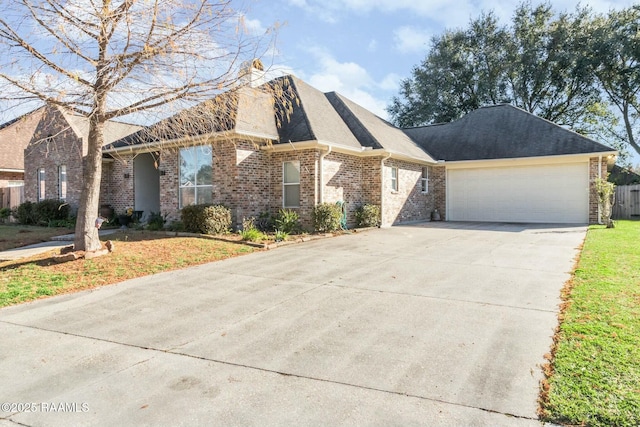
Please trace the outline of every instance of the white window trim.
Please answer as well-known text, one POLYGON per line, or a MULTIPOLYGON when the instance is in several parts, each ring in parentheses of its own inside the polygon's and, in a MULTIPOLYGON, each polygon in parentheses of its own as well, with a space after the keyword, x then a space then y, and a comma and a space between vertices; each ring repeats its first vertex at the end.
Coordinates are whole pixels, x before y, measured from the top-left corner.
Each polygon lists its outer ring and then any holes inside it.
MULTIPOLYGON (((195 184, 187 186, 180 185, 181 175, 181 150, 178 150, 178 189, 178 205, 180 210, 184 207, 182 203, 182 188, 194 188, 194 197, 195 203, 193 204, 198 204, 198 188, 210 188, 213 193, 213 175, 211 184, 195 184)), ((207 145, 203 145, 202 146, 186 147, 182 147, 185 149, 194 148, 211 147, 207 145)), ((212 157, 212 170, 213 168, 213 155, 212 157)))
POLYGON ((38 202, 46 199, 46 172, 44 168, 38 168, 36 177, 37 183, 37 200, 38 202), (41 177, 41 173, 42 175, 42 180, 41 177))
POLYGON ((68 183, 67 176, 66 165, 62 165, 58 166, 58 194, 59 200, 66 201, 67 195, 67 189, 68 183), (64 196, 63 193, 62 182, 63 168, 64 170, 64 181, 65 185, 64 192, 64 196))
POLYGON ((421 181, 420 179, 421 187, 421 191, 424 195, 429 193, 429 167, 422 167, 421 174, 421 181), (426 177, 425 174, 425 170, 426 172, 426 177))
MULTIPOLYGON (((283 161, 282 166, 282 181, 283 185, 282 190, 282 204, 283 208, 300 208, 300 201, 299 198, 296 205, 287 205, 285 196, 286 194, 285 190, 287 186, 298 186, 300 189, 300 162, 296 160, 291 161, 283 161), (299 172, 299 177, 297 182, 293 182, 287 183, 285 181, 285 165, 288 163, 297 164, 297 168, 299 172)), ((300 191, 297 192, 300 194, 300 191)))
POLYGON ((399 171, 398 167, 392 166, 391 168, 390 166, 391 172, 391 191, 396 194, 399 190, 399 171))

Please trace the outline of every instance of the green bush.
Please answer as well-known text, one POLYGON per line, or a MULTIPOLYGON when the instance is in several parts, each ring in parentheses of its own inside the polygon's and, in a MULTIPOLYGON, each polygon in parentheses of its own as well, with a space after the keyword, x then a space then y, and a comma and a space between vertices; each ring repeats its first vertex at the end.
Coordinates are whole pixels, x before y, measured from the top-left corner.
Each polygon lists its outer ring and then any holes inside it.
POLYGON ((4 223, 8 219, 11 214, 11 209, 7 208, 9 207, 5 207, 1 209, 0 210, 0 222, 4 223))
POLYGON ((36 203, 33 207, 33 213, 36 220, 36 224, 40 225, 47 226, 51 223, 55 224, 61 221, 66 221, 69 219, 70 207, 66 202, 54 199, 46 199, 36 203))
POLYGON ((191 205, 183 208, 181 212, 181 219, 186 231, 190 232, 206 234, 223 234, 228 232, 231 226, 231 213, 229 209, 220 205, 191 205))
POLYGON ((292 210, 288 209, 281 209, 276 216, 274 223, 275 229, 282 232, 289 234, 294 233, 300 231, 299 217, 298 213, 292 210))
POLYGON ((261 212, 257 218, 255 218, 254 223, 256 228, 265 233, 274 230, 274 220, 271 216, 269 212, 261 212))
POLYGON ((255 242, 264 240, 268 239, 266 235, 256 228, 246 228, 248 229, 243 229, 240 233, 242 240, 247 241, 255 242))
POLYGON ((356 227, 379 227, 381 223, 381 213, 380 206, 371 204, 365 204, 359 207, 358 207, 355 213, 356 223, 356 227))
POLYGON ((147 229, 151 231, 158 231, 163 229, 166 221, 162 214, 158 212, 158 213, 151 212, 147 220, 147 229))
POLYGON ((340 205, 328 203, 323 203, 314 207, 312 215, 313 219, 314 229, 319 232, 329 232, 339 230, 341 227, 342 209, 340 205))
POLYGON ((15 210, 15 217, 20 224, 27 225, 35 225, 37 222, 37 217, 35 216, 34 209, 35 203, 27 201, 19 205, 15 210))
POLYGON ((173 221, 168 225, 167 229, 170 231, 179 232, 183 232, 185 231, 185 227, 183 222, 181 221, 173 221))

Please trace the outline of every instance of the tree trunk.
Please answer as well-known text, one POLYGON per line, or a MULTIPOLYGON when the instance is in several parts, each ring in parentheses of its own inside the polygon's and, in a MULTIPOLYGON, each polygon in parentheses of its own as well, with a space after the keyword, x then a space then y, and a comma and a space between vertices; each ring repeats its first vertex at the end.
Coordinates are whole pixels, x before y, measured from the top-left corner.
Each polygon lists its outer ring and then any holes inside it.
POLYGON ((98 114, 92 114, 90 117, 90 127, 88 141, 88 152, 83 163, 83 190, 81 196, 75 231, 74 250, 95 251, 101 248, 96 220, 98 217, 100 188, 102 168, 102 148, 104 137, 104 122, 100 120, 98 114))
POLYGON ((629 102, 625 100, 623 110, 622 112, 626 130, 628 137, 628 142, 631 147, 636 151, 636 153, 640 154, 640 146, 636 141, 633 133, 633 129, 631 124, 629 106, 629 102))

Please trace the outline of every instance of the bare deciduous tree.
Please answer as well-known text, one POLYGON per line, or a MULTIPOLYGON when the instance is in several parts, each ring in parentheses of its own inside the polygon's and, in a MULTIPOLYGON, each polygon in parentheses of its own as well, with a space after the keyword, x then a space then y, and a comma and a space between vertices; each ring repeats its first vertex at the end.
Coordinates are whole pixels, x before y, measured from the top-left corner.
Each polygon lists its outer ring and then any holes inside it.
POLYGON ((263 55, 271 32, 253 36, 244 29, 242 12, 235 9, 229 0, 0 0, 0 50, 0 100, 15 102, 38 101, 58 106, 89 118, 88 152, 84 166, 83 188, 77 217, 75 249, 89 251, 101 248, 95 223, 98 210, 105 123, 110 120, 176 103, 207 99, 238 85, 238 70, 242 62, 263 55))

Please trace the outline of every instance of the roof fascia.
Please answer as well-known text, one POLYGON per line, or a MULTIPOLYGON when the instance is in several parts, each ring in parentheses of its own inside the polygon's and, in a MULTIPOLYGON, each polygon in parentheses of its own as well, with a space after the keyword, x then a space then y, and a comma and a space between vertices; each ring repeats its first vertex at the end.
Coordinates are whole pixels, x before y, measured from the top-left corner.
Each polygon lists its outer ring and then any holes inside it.
POLYGON ((464 161, 446 161, 444 163, 448 169, 482 168, 487 167, 497 167, 520 166, 546 164, 576 163, 585 162, 594 157, 601 157, 606 159, 608 163, 615 160, 618 151, 608 151, 606 152, 586 153, 562 155, 511 158, 499 159, 466 160, 464 161))

